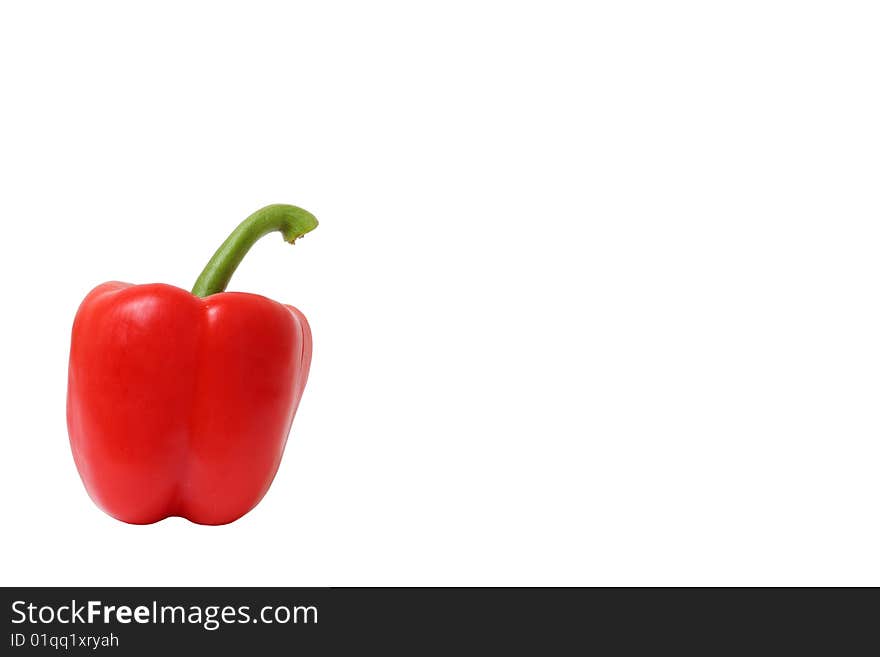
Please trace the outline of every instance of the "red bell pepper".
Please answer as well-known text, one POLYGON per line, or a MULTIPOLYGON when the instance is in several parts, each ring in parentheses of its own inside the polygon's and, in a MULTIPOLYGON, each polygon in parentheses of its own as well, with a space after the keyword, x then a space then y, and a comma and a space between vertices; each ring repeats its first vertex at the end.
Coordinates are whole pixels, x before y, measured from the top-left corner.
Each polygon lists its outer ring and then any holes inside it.
POLYGON ((313 215, 295 206, 274 205, 261 209, 242 222, 211 258, 191 292, 165 284, 132 285, 118 282, 103 283, 89 293, 80 306, 73 324, 68 377, 67 422, 74 460, 90 497, 108 514, 127 523, 149 524, 170 516, 182 516, 196 523, 214 525, 232 522, 252 509, 263 498, 275 476, 309 371, 312 345, 309 325, 300 311, 258 295, 223 291, 244 255, 260 237, 277 230, 291 243, 318 225, 313 215))

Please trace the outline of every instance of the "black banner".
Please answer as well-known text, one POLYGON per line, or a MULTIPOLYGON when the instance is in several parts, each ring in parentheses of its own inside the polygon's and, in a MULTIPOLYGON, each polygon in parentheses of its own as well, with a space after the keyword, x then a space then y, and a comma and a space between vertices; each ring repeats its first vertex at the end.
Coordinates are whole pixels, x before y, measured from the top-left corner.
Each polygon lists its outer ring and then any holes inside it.
POLYGON ((876 646, 877 592, 869 589, 460 589, 161 588, 3 588, 5 628, 4 655, 67 654, 149 655, 220 650, 225 654, 256 654, 266 650, 315 654, 416 654, 439 649, 455 654, 494 654, 502 648, 538 654, 583 654, 596 647, 622 655, 648 648, 711 651, 723 647, 762 653, 788 651, 796 644, 837 652, 852 647, 876 646))

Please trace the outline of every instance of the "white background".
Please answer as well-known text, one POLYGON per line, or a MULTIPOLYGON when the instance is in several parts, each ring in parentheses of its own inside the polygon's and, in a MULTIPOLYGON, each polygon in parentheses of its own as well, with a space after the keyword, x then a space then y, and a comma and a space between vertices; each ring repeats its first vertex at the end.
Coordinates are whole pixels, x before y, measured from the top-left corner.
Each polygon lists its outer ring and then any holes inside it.
POLYGON ((631 2, 251 3, 5 3, 0 11, 0 274, 2 278, 0 497, 3 501, 0 583, 7 585, 703 585, 880 584, 880 412, 880 85, 880 16, 874 2, 631 2), (313 371, 275 484, 258 508, 231 526, 208 528, 175 518, 147 527, 127 526, 103 514, 89 501, 73 465, 64 422, 70 323, 82 296, 101 281, 168 282, 188 289, 217 245, 249 212, 271 202, 296 203, 316 213, 322 225, 292 248, 273 235, 257 244, 229 288, 257 292, 300 307, 316 336, 313 371))

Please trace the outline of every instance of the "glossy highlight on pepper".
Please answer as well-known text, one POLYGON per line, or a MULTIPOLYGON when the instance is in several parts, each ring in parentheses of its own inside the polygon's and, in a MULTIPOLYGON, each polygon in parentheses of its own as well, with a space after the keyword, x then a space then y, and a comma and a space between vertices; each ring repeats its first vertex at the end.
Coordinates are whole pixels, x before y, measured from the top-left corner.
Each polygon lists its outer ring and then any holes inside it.
POLYGON ((308 377, 313 343, 308 322, 300 310, 255 294, 224 291, 236 267, 255 241, 276 230, 290 243, 316 227, 318 221, 307 211, 288 205, 272 205, 256 212, 238 226, 207 264, 191 292, 166 284, 133 285, 119 282, 103 283, 90 292, 80 306, 73 324, 68 379, 67 418, 72 454, 86 489, 96 504, 110 515, 128 523, 147 524, 178 515, 197 523, 214 525, 230 523, 251 510, 265 496, 278 468, 292 423, 308 377))

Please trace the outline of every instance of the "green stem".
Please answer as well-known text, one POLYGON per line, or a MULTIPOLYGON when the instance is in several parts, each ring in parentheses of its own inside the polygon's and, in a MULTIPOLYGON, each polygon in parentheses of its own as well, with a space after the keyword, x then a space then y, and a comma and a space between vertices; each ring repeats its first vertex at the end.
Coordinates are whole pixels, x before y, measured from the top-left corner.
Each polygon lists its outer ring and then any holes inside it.
POLYGON ((216 251, 199 276, 191 293, 202 298, 225 290, 234 272, 244 257, 257 240, 271 232, 280 231, 287 242, 291 243, 313 229, 318 225, 317 219, 310 213, 293 205, 273 204, 265 207, 252 214, 237 227, 216 251))

